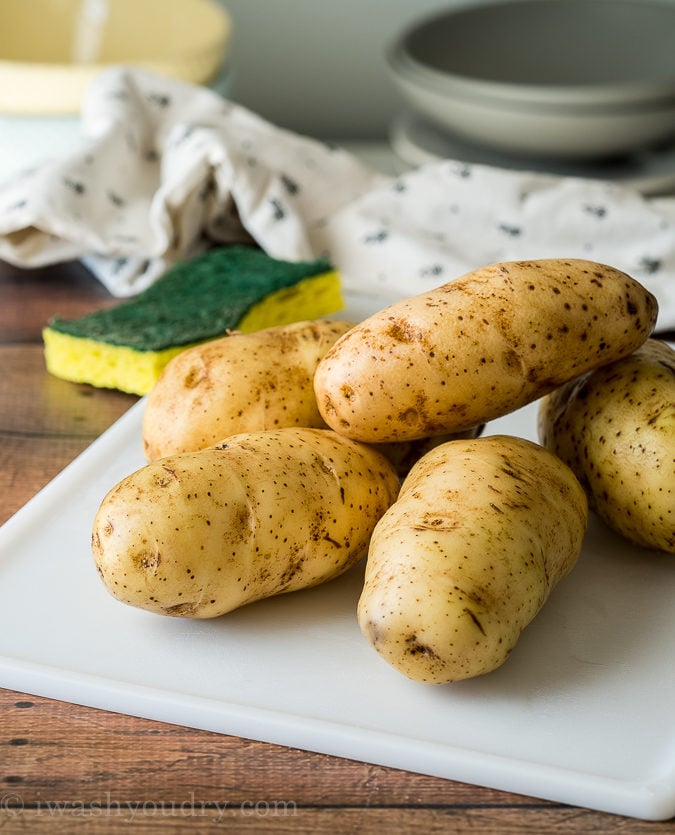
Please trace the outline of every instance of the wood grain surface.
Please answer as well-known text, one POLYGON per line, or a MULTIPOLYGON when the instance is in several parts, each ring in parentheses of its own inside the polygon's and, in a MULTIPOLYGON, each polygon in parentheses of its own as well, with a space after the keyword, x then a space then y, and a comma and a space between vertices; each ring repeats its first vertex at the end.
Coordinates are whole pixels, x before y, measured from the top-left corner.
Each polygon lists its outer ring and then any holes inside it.
MULTIPOLYGON (((164 833, 190 832, 362 833, 403 832, 508 835, 514 833, 674 833, 675 822, 645 822, 382 767, 117 714, 0 689, 0 833, 164 833)), ((68 264, 41 270, 24 271, 0 264, 0 523, 8 518, 136 401, 132 396, 72 384, 50 377, 44 368, 40 330, 52 315, 75 316, 116 302, 80 265, 68 264)))

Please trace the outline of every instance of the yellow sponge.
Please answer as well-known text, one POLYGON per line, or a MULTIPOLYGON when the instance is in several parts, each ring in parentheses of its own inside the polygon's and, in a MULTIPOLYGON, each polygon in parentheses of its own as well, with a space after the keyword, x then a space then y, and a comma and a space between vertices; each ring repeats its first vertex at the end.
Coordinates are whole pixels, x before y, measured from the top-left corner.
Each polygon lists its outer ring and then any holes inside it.
POLYGON ((149 393, 169 360, 192 345, 226 335, 230 331, 250 332, 295 321, 318 318, 343 308, 340 276, 324 258, 309 262, 292 262, 271 258, 261 251, 250 247, 231 246, 216 248, 191 261, 177 265, 137 297, 113 307, 70 320, 54 317, 43 331, 47 370, 55 376, 72 381, 142 395, 149 393))

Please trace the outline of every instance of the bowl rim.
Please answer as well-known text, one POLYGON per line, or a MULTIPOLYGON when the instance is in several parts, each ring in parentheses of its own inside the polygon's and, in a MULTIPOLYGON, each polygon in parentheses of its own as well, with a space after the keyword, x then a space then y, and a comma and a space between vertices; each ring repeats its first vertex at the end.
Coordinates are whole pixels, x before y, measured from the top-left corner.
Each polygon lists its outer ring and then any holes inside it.
MULTIPOLYGON (((465 4, 438 12, 431 13, 415 20, 400 32, 385 48, 385 61, 390 71, 411 83, 448 96, 457 96, 474 99, 478 97, 495 104, 501 102, 502 106, 534 106, 550 110, 569 109, 583 110, 600 107, 610 110, 623 109, 652 109, 656 103, 666 108, 675 105, 675 77, 647 81, 643 80, 569 84, 521 83, 475 77, 457 72, 439 70, 418 60, 409 53, 407 47, 410 38, 423 28, 438 22, 450 20, 457 15, 475 12, 484 13, 498 7, 530 5, 534 0, 490 0, 473 6, 465 4)), ((672 15, 675 23, 675 3, 662 0, 620 0, 627 5, 657 7, 672 15)), ((598 4, 609 4, 616 0, 594 0, 598 4)), ((556 0, 536 0, 541 3, 556 0)))
POLYGON ((658 110, 668 110, 675 107, 675 81, 658 83, 625 82, 620 85, 620 89, 614 84, 552 86, 548 85, 527 85, 496 81, 485 81, 431 70, 417 62, 400 49, 400 45, 394 45, 386 54, 387 62, 395 80, 414 85, 431 93, 504 109, 536 110, 540 112, 580 114, 601 111, 605 113, 637 113, 658 110))

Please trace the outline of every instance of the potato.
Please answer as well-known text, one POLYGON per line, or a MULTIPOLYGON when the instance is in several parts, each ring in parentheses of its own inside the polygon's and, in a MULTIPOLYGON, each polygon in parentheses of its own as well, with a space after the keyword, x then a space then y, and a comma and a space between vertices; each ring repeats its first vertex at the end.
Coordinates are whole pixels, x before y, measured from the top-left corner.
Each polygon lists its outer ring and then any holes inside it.
POLYGON ((517 437, 499 435, 445 443, 426 454, 412 469, 402 485, 399 497, 376 525, 369 548, 364 588, 358 604, 358 620, 363 635, 386 661, 404 675, 419 682, 441 684, 485 674, 498 668, 507 658, 523 630, 541 609, 556 584, 573 568, 580 553, 588 520, 587 502, 583 490, 568 467, 543 447, 517 437))
POLYGON ((396 303, 363 321, 337 341, 318 364, 314 385, 320 412, 329 426, 348 437, 367 442, 391 442, 462 431, 515 410, 581 373, 629 354, 650 336, 656 320, 657 300, 635 280, 611 267, 583 260, 549 260, 498 263, 477 270, 429 292, 396 303))
POLYGON ((149 461, 172 454, 206 448, 232 434, 292 426, 326 428, 315 401, 312 380, 318 362, 332 344, 351 327, 351 322, 316 320, 275 327, 248 334, 238 333, 198 345, 181 353, 169 363, 148 397, 143 419, 143 441, 145 457, 149 461))
POLYGON ((151 462, 122 480, 104 497, 93 523, 92 546, 94 561, 102 581, 114 597, 128 604, 161 614, 194 618, 216 617, 255 600, 319 584, 340 575, 365 555, 373 526, 397 495, 400 482, 388 460, 371 448, 339 436, 329 430, 289 427, 265 432, 238 434, 211 448, 167 457, 151 462))
POLYGON ((630 356, 588 373, 558 389, 542 400, 539 409, 539 436, 541 441, 572 468, 586 491, 590 507, 614 530, 631 542, 644 547, 675 553, 675 351, 666 343, 650 339, 630 356))

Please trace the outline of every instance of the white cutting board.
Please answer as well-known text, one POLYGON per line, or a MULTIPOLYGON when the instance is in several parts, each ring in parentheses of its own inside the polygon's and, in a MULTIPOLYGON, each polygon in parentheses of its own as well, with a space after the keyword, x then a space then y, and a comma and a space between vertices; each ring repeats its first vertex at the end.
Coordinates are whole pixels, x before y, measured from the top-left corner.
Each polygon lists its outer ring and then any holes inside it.
MULTIPOLYGON (((481 678, 439 688, 408 681, 382 661, 361 636, 354 616, 362 578, 362 566, 328 585, 267 600, 212 621, 173 620, 127 607, 108 595, 94 570, 89 547, 91 524, 103 494, 124 476, 141 465, 141 401, 0 529, 0 686, 123 713, 312 750, 644 819, 667 819, 675 814, 675 558, 630 547, 593 520, 579 564, 554 592, 546 607, 526 630, 511 657, 499 670, 481 678)), ((488 432, 508 432, 535 440, 535 404, 488 426, 488 432)))

